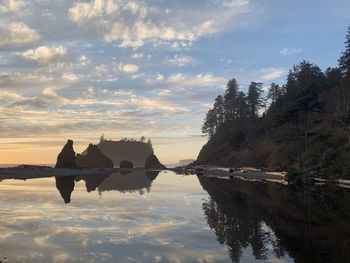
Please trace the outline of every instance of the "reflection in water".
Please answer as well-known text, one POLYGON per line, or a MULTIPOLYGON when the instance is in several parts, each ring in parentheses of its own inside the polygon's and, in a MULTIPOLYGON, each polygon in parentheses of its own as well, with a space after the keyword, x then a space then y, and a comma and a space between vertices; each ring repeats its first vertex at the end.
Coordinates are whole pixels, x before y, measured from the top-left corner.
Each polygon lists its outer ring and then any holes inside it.
POLYGON ((229 180, 214 178, 206 178, 202 176, 198 176, 201 185, 210 194, 210 199, 203 202, 203 210, 209 226, 215 233, 219 242, 227 245, 229 254, 232 262, 240 262, 244 249, 250 248, 255 259, 267 259, 272 256, 279 258, 286 256, 293 258, 295 262, 347 262, 350 257, 350 190, 320 186, 309 191, 297 192, 281 185, 246 182, 241 180, 229 180))
POLYGON ((160 171, 135 171, 127 174, 115 173, 110 175, 82 176, 75 176, 55 177, 56 187, 59 191, 65 203, 70 203, 71 199, 71 195, 74 190, 75 182, 78 182, 82 180, 85 181, 86 189, 87 192, 95 191, 98 188, 99 193, 106 191, 116 190, 123 193, 130 192, 138 192, 142 195, 146 192, 150 192, 152 181, 156 179, 160 171))
POLYGON ((75 176, 66 176, 64 177, 55 177, 56 185, 56 187, 59 191, 61 195, 61 196, 66 204, 71 202, 71 195, 74 189, 75 184, 74 179, 75 181, 75 176))
POLYGON ((113 174, 101 183, 98 187, 99 192, 110 191, 115 190, 123 193, 130 192, 139 192, 142 196, 145 192, 149 193, 151 188, 152 182, 158 176, 159 172, 154 172, 137 171, 127 174, 121 174, 117 173, 113 174))
POLYGON ((106 179, 111 175, 94 175, 92 176, 80 176, 76 177, 75 181, 78 182, 81 180, 85 181, 85 184, 87 192, 91 192, 96 190, 99 185, 106 179))

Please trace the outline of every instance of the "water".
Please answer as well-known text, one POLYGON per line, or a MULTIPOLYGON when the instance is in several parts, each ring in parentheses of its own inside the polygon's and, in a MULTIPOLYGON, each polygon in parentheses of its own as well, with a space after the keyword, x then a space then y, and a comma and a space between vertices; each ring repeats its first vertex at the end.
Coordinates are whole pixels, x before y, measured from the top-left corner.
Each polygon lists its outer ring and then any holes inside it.
POLYGON ((27 180, 5 180, 0 183, 0 260, 7 262, 254 262, 325 262, 344 262, 349 254, 349 222, 348 218, 350 199, 346 189, 340 191, 332 201, 318 200, 319 196, 298 191, 293 192, 279 185, 269 185, 194 176, 183 176, 170 173, 145 173, 141 171, 133 174, 114 174, 103 177, 79 177, 51 178, 27 180), (323 210, 323 204, 327 206, 328 211, 323 210))

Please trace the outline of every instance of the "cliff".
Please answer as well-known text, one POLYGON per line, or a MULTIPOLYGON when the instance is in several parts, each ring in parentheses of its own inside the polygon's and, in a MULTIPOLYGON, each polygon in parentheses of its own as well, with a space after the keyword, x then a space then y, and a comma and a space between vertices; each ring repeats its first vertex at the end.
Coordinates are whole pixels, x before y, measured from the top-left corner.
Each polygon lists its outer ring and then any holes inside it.
POLYGON ((76 165, 81 168, 113 168, 113 162, 105 155, 102 152, 96 145, 90 144, 89 144, 88 148, 81 154, 77 154, 76 159, 76 165))
POLYGON ((307 61, 302 61, 291 68, 288 73, 284 84, 251 82, 247 91, 243 92, 238 83, 234 78, 228 81, 224 94, 216 96, 212 107, 208 110, 202 126, 202 132, 208 136, 209 140, 202 149, 197 159, 197 164, 214 164, 230 166, 253 166, 257 168, 264 167, 273 170, 282 170, 295 171, 304 173, 312 171, 319 176, 327 177, 331 179, 335 177, 350 177, 350 27, 346 39, 346 49, 338 61, 340 66, 323 70, 315 64, 307 61))
POLYGON ((146 159, 149 155, 153 153, 153 148, 151 143, 147 143, 139 141, 132 141, 122 140, 118 141, 106 140, 101 140, 97 147, 109 158, 114 162, 114 166, 118 166, 122 160, 127 160, 133 163, 135 167, 143 167, 146 159))

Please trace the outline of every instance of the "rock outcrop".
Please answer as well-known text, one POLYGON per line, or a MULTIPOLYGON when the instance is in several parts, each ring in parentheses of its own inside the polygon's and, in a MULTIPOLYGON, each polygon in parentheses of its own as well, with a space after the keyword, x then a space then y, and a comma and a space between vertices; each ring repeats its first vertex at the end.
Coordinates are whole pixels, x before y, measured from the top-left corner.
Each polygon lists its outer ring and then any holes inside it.
POLYGON ((100 150, 109 158, 114 162, 114 166, 118 166, 122 160, 127 160, 132 162, 135 167, 142 167, 144 164, 147 157, 148 156, 153 153, 152 144, 139 141, 128 141, 122 140, 118 141, 106 140, 101 140, 97 145, 100 150))
POLYGON ((158 159, 155 154, 151 154, 146 158, 145 163, 145 168, 148 169, 166 169, 166 165, 165 167, 163 164, 162 165, 158 159))
POLYGON ((102 152, 96 145, 90 144, 89 144, 88 148, 81 154, 77 154, 76 159, 76 163, 77 167, 84 168, 113 168, 113 162, 105 155, 102 152))
POLYGON ((122 168, 132 168, 134 167, 132 162, 126 160, 122 160, 120 163, 119 167, 122 168))
POLYGON ((55 177, 56 184, 56 188, 58 189, 60 193, 62 198, 66 204, 71 202, 71 195, 74 190, 75 182, 74 183, 75 177, 73 176, 65 176, 63 177, 55 177))
POLYGON ((59 154, 57 158, 57 162, 56 163, 55 168, 76 168, 76 160, 75 153, 73 149, 73 142, 72 140, 68 140, 66 144, 64 146, 62 150, 59 154))

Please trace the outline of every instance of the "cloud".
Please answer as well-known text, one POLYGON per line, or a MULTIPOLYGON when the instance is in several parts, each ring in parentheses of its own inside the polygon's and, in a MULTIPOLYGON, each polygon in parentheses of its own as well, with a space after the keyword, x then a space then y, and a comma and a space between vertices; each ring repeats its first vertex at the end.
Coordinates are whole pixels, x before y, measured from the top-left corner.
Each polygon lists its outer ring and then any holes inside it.
POLYGON ((62 78, 64 80, 73 82, 79 80, 79 78, 76 74, 72 73, 63 73, 62 78))
POLYGON ((33 49, 28 50, 22 53, 19 54, 26 59, 33 60, 41 64, 46 64, 66 54, 67 50, 65 47, 61 46, 51 46, 53 47, 45 46, 40 46, 39 48, 33 49))
MULTIPOLYGON (((192 42, 200 38, 223 30, 227 26, 229 21, 241 14, 249 12, 249 1, 236 0, 226 1, 216 1, 208 0, 203 4, 199 6, 189 5, 185 8, 180 9, 172 5, 168 7, 163 2, 144 2, 113 0, 91 0, 93 1, 76 2, 69 8, 68 15, 71 21, 86 30, 86 33, 102 37, 103 41, 110 42, 117 41, 121 47, 141 47, 147 42, 159 43, 166 42, 192 42), (216 15, 220 12, 220 16, 216 15)), ((232 30, 232 22, 230 26, 232 30)))
POLYGON ((263 69, 260 71, 262 74, 261 78, 264 80, 268 81, 277 79, 283 76, 285 73, 286 72, 284 68, 265 68, 267 69, 263 69))
POLYGON ((300 53, 303 51, 301 48, 284 48, 282 49, 281 49, 279 53, 281 54, 279 55, 286 56, 295 54, 300 53))
POLYGON ((4 0, 0 2, 0 13, 13 13, 18 11, 25 6, 25 2, 21 0, 4 0))
POLYGON ((94 0, 90 2, 77 2, 70 8, 68 12, 69 14, 69 18, 74 22, 78 23, 82 23, 90 19, 96 18, 97 17, 101 17, 105 15, 110 15, 114 13, 118 10, 118 5, 116 1, 110 0, 94 0))
POLYGON ((121 63, 119 66, 120 71, 127 73, 136 73, 139 69, 137 65, 133 64, 125 64, 121 63))
POLYGON ((176 73, 178 74, 172 74, 167 78, 166 82, 170 84, 173 84, 181 86, 196 86, 201 87, 217 85, 221 85, 225 82, 225 78, 221 77, 217 77, 211 74, 199 74, 194 76, 190 75, 186 75, 181 73, 176 73))
POLYGON ((10 25, 9 30, 5 30, 1 29, 0 32, 0 46, 6 46, 17 45, 21 44, 34 42, 40 39, 41 37, 39 33, 34 29, 31 28, 25 24, 21 22, 12 22, 10 25))
POLYGON ((196 61, 193 57, 189 56, 180 55, 176 54, 171 58, 166 61, 166 63, 168 63, 174 65, 178 67, 182 67, 188 65, 192 65, 196 63, 196 61))

